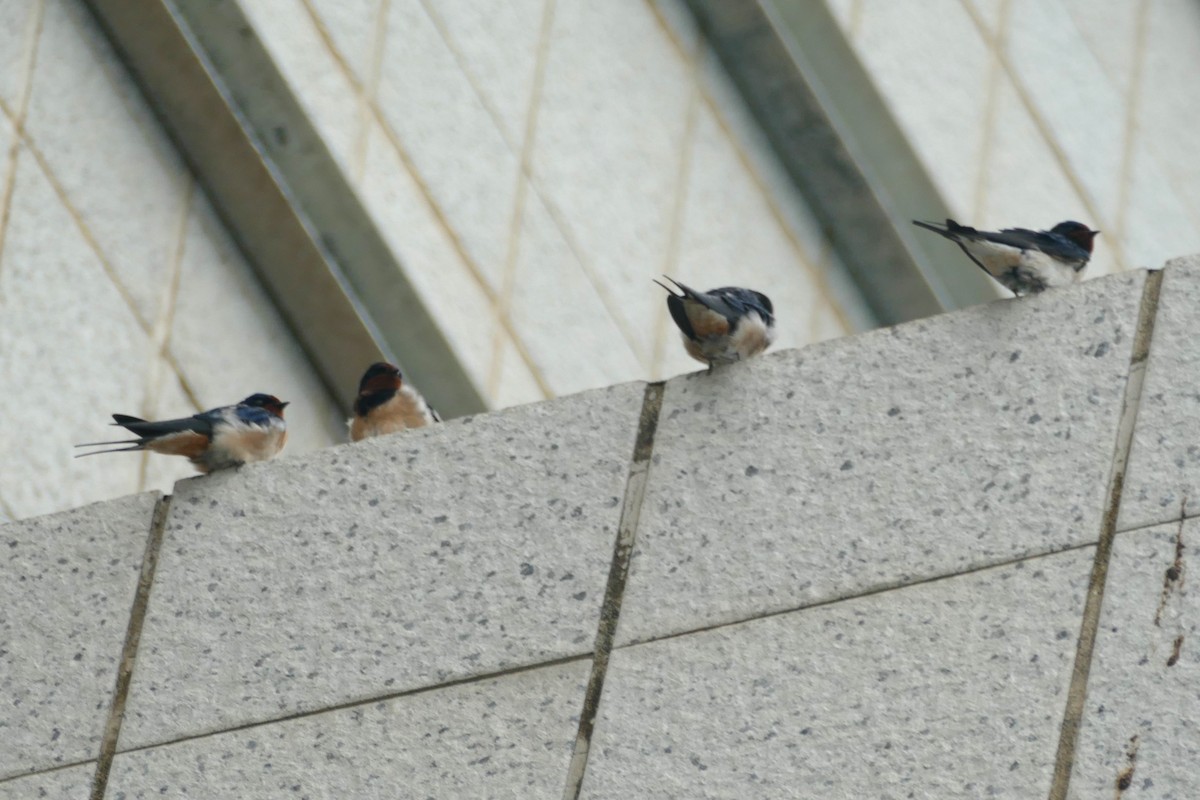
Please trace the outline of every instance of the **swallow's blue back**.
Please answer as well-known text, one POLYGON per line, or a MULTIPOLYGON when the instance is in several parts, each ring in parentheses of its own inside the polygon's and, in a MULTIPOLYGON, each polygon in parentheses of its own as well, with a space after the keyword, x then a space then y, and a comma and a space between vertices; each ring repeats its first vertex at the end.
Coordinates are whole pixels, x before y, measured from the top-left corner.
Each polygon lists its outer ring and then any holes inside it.
POLYGON ((1040 251, 1053 258, 1066 262, 1088 261, 1090 253, 1074 241, 1060 234, 1046 231, 1036 231, 1020 228, 1001 229, 1000 233, 985 236, 992 241, 1026 250, 1031 249, 1040 251))
POLYGON ((265 409, 251 406, 240 405, 235 407, 234 413, 239 420, 245 423, 257 426, 268 427, 272 424, 273 415, 265 409))
POLYGON ((273 416, 266 409, 238 404, 237 405, 218 407, 195 415, 194 419, 203 420, 212 426, 232 424, 235 420, 245 424, 263 427, 269 427, 273 416))
POLYGON ((728 307, 728 312, 721 311, 731 322, 735 319, 744 316, 752 311, 757 312, 766 324, 773 324, 773 305, 767 296, 759 292, 739 287, 720 287, 706 293, 720 300, 722 304, 728 307))

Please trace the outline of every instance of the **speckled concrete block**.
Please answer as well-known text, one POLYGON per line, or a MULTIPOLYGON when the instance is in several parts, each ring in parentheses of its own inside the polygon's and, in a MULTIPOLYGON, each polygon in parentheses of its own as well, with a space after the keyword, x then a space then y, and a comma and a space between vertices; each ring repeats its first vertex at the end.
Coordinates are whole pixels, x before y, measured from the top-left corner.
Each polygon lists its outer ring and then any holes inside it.
POLYGON ((622 643, 792 608, 1094 541, 1098 537, 1145 273, 1138 272, 1089 282, 1070 289, 993 304, 799 350, 768 355, 754 362, 670 381, 667 385, 618 635, 622 643))
POLYGON ((1075 800, 1118 796, 1118 786, 1126 786, 1129 798, 1172 798, 1184 800, 1200 796, 1200 597, 1187 575, 1200 561, 1200 524, 1190 520, 1180 533, 1178 524, 1118 535, 1114 544, 1089 680, 1085 712, 1076 752, 1069 796, 1075 800))
POLYGON ((213 797, 264 800, 285 797, 378 799, 403 797, 442 798, 488 797, 560 799, 571 756, 591 662, 583 660, 231 732, 116 756, 106 797, 112 800, 140 800, 144 798, 213 797))
POLYGON ((0 782, 0 800, 30 800, 34 798, 41 800, 84 800, 89 797, 96 767, 94 763, 90 763, 0 782))
POLYGON ((1177 519, 1185 495, 1189 517, 1200 513, 1200 352, 1195 345, 1196 329, 1200 322, 1200 255, 1169 262, 1165 269, 1122 500, 1117 529, 1124 530, 1177 519))
POLYGON ((0 529, 0 698, 0 778, 96 757, 107 717, 131 609, 158 493, 145 493, 56 514, 8 524, 0 529))
POLYGON ((609 665, 584 783, 583 798, 926 798, 988 797, 1021 800, 1047 796, 1094 549, 1087 547, 972 574, 615 651, 609 665))
POLYGON ((642 384, 625 385, 395 435, 179 484, 172 504, 119 747, 140 746, 587 652, 593 647, 644 390, 642 384))

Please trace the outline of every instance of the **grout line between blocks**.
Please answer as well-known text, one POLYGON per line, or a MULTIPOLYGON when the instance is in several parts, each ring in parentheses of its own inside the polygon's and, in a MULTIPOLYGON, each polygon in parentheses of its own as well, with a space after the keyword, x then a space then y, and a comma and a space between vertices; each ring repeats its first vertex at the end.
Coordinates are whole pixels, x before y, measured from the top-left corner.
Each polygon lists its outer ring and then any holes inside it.
MULTIPOLYGON (((419 0, 441 35, 443 41, 475 95, 512 153, 519 159, 519 168, 524 174, 529 188, 538 198, 554 223, 564 242, 571 251, 616 328, 621 332, 631 352, 636 355, 642 337, 619 311, 623 307, 619 297, 613 294, 608 281, 596 271, 589 254, 576 238, 574 230, 548 190, 534 174, 532 157, 526 162, 523 152, 518 152, 498 110, 481 86, 469 60, 455 42, 448 26, 436 10, 436 4, 427 0, 419 0)), ((547 6, 543 7, 543 23, 548 24, 538 44, 539 60, 535 70, 533 91, 537 93, 537 107, 541 105, 540 96, 550 49, 553 17, 557 0, 547 0, 547 6)))
POLYGON ((38 51, 45 12, 45 0, 40 0, 33 9, 25 36, 23 59, 24 72, 21 92, 17 99, 17 108, 5 111, 11 115, 12 139, 6 159, 6 171, 0 175, 3 185, 0 189, 0 269, 2 269, 2 258, 15 187, 19 152, 25 133, 25 124, 31 97, 38 51))
POLYGON ((693 628, 654 635, 621 644, 620 648, 638 647, 698 634, 702 634, 800 612, 806 612, 897 591, 904 591, 929 584, 952 580, 988 571, 1010 567, 1060 555, 1066 553, 1096 547, 1095 541, 1069 545, 1056 550, 1026 554, 1011 559, 962 568, 955 572, 942 573, 912 580, 888 582, 848 594, 842 594, 794 606, 758 612, 735 619, 714 622, 693 628))
MULTIPOLYGON (((355 143, 352 166, 354 187, 360 188, 364 180, 372 117, 370 107, 377 97, 386 45, 387 29, 391 8, 390 0, 380 0, 376 11, 374 35, 371 44, 370 60, 363 84, 360 88, 357 99, 359 132, 355 143)), ((315 25, 319 25, 319 16, 314 8, 308 8, 315 25)), ((306 8, 310 5, 309 0, 305 0, 306 8)))
MULTIPOLYGON (((503 668, 490 672, 466 676, 380 695, 367 696, 317 708, 299 711, 280 716, 246 722, 214 730, 185 734, 174 738, 142 744, 117 751, 122 755, 142 752, 253 729, 300 720, 325 714, 412 697, 474 683, 478 683, 560 666, 581 661, 589 657, 587 652, 539 662, 503 668)), ((101 800, 94 796, 90 800, 101 800)))
MULTIPOLYGON (((0 495, 0 513, 4 513, 9 517, 11 521, 17 521, 19 518, 12 506, 0 495)), ((1 521, 0 524, 4 524, 1 521)))
MULTIPOLYGON (((172 252, 168 262, 169 272, 166 283, 160 297, 160 311, 150 333, 152 349, 147 372, 147 379, 143 394, 142 415, 150 420, 157 414, 164 382, 172 377, 179 379, 182 384, 182 377, 172 369, 166 371, 168 375, 163 374, 164 356, 168 349, 174 322, 174 317, 188 228, 194 196, 197 190, 194 177, 187 172, 182 189, 183 201, 172 252)), ((137 491, 144 491, 148 474, 150 449, 141 452, 138 475, 137 491)), ((189 393, 189 398, 197 412, 203 410, 189 393)))
POLYGON ((972 216, 981 223, 986 219, 985 210, 987 205, 989 182, 997 123, 997 114, 1003 70, 1001 60, 1001 53, 1006 45, 1009 25, 1010 0, 1001 0, 996 35, 990 42, 989 52, 990 56, 987 81, 987 90, 979 159, 980 168, 975 181, 972 216))
POLYGON ((1127 468, 1133 440, 1163 278, 1163 271, 1148 272, 1143 293, 1114 452, 1105 510, 1089 585, 1056 756, 1049 800, 1067 800, 1076 747, 1085 707, 1092 655, 1094 651, 1107 576, 1127 468))
MULTIPOLYGON (((699 114, 699 76, 698 60, 693 56, 690 66, 691 84, 689 88, 684 130, 679 150, 678 168, 675 184, 675 195, 671 211, 669 234, 662 271, 665 276, 678 275, 683 231, 685 226, 699 114)), ((658 303, 654 317, 649 369, 652 377, 661 381, 669 328, 667 322, 667 303, 658 303)))
POLYGON ((10 775, 0 778, 0 789, 5 784, 45 776, 79 767, 90 766, 95 763, 94 757, 82 760, 57 763, 53 766, 43 769, 10 775))
POLYGON ((152 516, 150 530, 129 620, 108 718, 105 726, 89 800, 103 800, 111 766, 116 750, 125 706, 164 532, 171 496, 166 494, 157 502, 152 516))
POLYGON ((1128 250, 1127 234, 1130 200, 1134 178, 1133 168, 1136 156, 1142 93, 1141 86, 1144 80, 1148 30, 1151 0, 1138 0, 1133 38, 1133 65, 1129 80, 1129 84, 1124 97, 1125 113, 1118 191, 1118 200, 1114 225, 1116 235, 1112 239, 1121 250, 1128 250))
MULTIPOLYGON (((544 0, 538 46, 519 159, 503 272, 502 285, 492 304, 494 320, 491 363, 486 384, 490 399, 498 395, 503 377, 503 347, 505 343, 503 320, 512 318, 512 302, 515 291, 522 235, 526 218, 526 202, 532 170, 532 161, 548 57, 549 43, 557 0, 544 0)), ((498 129, 502 128, 498 117, 493 120, 498 129)), ((443 31, 443 36, 449 47, 450 37, 443 31)), ((483 93, 478 92, 482 100, 483 93)), ((464 68, 464 75, 469 75, 464 68)))
MULTIPOLYGON (((27 153, 33 156, 39 168, 95 257, 127 307, 135 323, 150 339, 153 335, 153 324, 143 317, 128 289, 79 211, 75 206, 47 159, 30 136, 22 127, 20 139, 27 153)), ((179 376, 181 387, 191 403, 198 409, 202 408, 195 390, 187 379, 177 359, 167 351, 163 356, 179 376)), ((0 110, 7 115, 12 113, 0 101, 0 110)))
POLYGON ((575 745, 567 775, 563 800, 576 800, 581 792, 587 764, 591 740, 610 656, 613 649, 620 611, 647 482, 655 435, 663 400, 665 383, 658 382, 647 384, 615 542, 612 562, 596 635, 592 670, 588 681, 575 745))

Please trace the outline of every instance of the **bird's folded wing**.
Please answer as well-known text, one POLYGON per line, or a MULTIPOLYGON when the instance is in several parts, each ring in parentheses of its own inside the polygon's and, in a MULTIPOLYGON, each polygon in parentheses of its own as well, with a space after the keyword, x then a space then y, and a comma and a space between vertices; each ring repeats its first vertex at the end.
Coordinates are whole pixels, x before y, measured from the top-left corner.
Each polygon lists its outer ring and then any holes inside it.
POLYGON ((997 233, 982 232, 989 241, 1007 245, 1025 250, 1038 250, 1053 258, 1065 261, 1087 260, 1089 255, 1083 248, 1067 239, 1058 235, 1019 228, 1004 229, 997 233))
POLYGON ((210 439, 213 428, 213 421, 208 415, 212 412, 206 412, 192 417, 160 421, 149 421, 117 414, 112 415, 116 424, 144 438, 156 438, 184 432, 192 432, 210 439))

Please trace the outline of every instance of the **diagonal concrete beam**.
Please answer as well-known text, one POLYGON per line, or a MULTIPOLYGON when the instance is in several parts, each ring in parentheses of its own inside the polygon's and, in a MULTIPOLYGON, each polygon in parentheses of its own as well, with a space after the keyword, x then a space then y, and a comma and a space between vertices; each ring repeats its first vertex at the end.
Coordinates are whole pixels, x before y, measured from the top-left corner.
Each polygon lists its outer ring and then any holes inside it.
POLYGON ((486 402, 456 358, 440 328, 416 292, 236 3, 187 0, 86 0, 133 75, 334 396, 349 406, 365 365, 382 357, 396 362, 445 417, 484 411, 486 402))
POLYGON ((948 248, 932 248, 911 228, 911 217, 946 217, 947 207, 865 73, 823 0, 796 0, 782 4, 769 0, 685 0, 802 194, 828 232, 835 249, 858 285, 871 311, 883 324, 893 324, 996 298, 986 278, 948 248))

